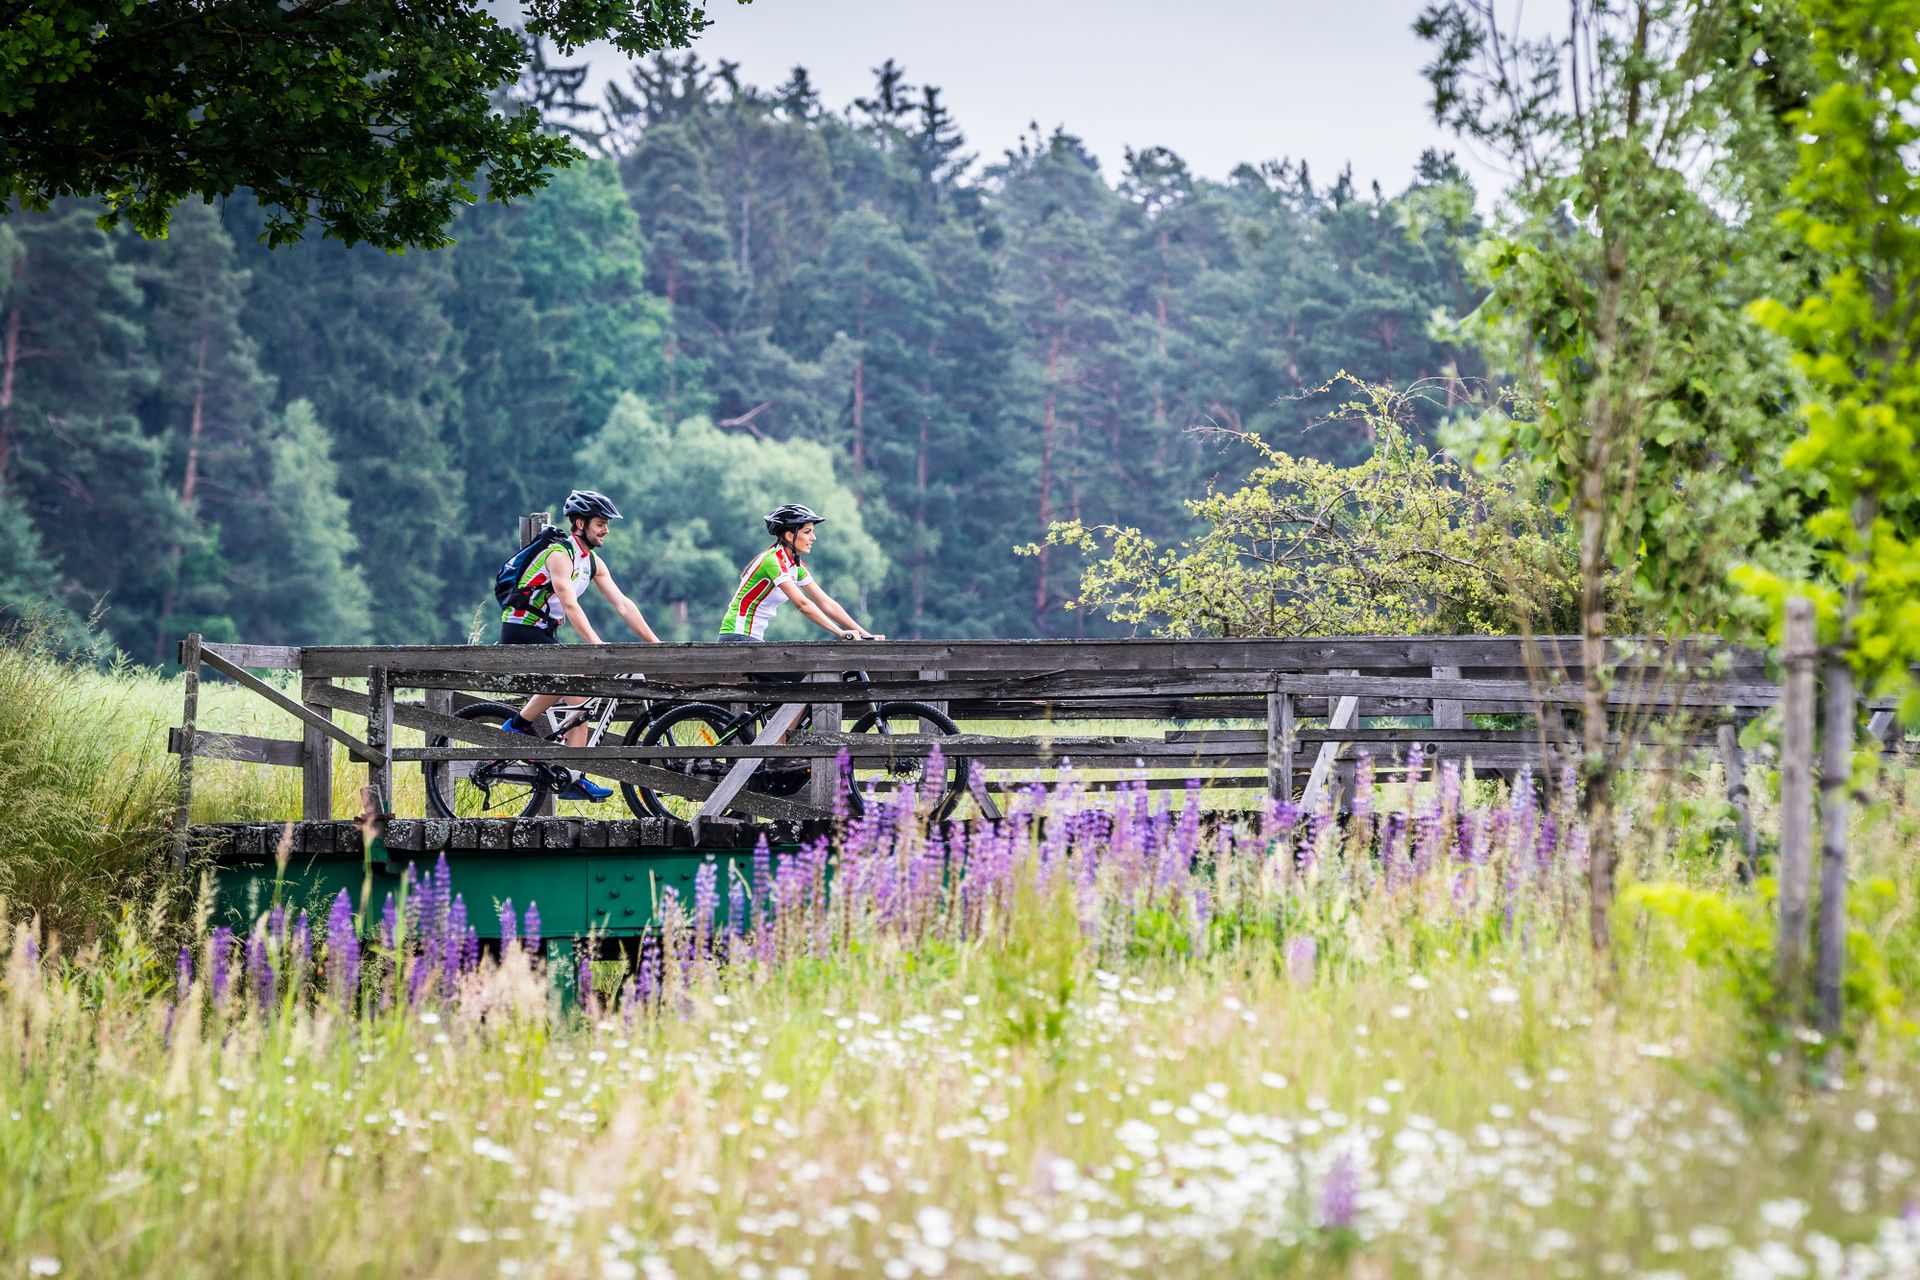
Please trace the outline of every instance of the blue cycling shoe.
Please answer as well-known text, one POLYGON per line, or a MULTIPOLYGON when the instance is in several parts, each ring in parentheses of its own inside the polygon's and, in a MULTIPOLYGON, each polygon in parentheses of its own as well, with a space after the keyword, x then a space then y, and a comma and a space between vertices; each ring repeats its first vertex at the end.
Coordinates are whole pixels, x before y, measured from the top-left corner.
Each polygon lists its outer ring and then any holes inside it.
POLYGON ((500 728, 507 732, 519 734, 523 736, 529 736, 526 731, 515 728, 511 717, 501 723, 500 728))
POLYGON ((595 784, 583 777, 579 777, 570 785, 557 793, 557 799, 598 803, 606 801, 613 793, 611 789, 595 784))

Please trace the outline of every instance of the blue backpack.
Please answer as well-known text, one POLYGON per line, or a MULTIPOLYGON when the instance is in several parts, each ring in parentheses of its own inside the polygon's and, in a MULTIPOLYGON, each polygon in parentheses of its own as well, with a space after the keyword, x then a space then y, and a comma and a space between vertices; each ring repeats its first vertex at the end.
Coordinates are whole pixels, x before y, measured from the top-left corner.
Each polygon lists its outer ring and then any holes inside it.
POLYGON ((517 551, 503 563, 497 573, 494 588, 496 599, 502 607, 525 610, 532 608, 532 596, 519 585, 529 564, 549 548, 568 539, 567 532, 549 524, 529 543, 517 551))

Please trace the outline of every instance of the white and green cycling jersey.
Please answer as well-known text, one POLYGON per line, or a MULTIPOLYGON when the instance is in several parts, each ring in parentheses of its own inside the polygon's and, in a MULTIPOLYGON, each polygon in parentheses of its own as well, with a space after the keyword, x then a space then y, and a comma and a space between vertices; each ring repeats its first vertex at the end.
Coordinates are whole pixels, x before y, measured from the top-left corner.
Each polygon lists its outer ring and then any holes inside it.
POLYGON ((813 582, 813 577, 804 564, 784 548, 775 546, 748 564, 742 574, 738 588, 723 617, 718 631, 721 636, 744 636, 761 641, 768 626, 785 598, 780 586, 788 583, 803 587, 813 582))

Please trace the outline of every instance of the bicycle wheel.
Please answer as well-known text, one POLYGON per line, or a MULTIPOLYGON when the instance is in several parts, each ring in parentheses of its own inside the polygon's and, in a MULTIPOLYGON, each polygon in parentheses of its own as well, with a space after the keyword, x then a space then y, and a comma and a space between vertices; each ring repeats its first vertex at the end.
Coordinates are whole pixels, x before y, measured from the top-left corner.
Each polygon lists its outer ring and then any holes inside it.
MULTIPOLYGON (((714 785, 726 776, 732 761, 699 753, 700 748, 718 745, 724 738, 732 718, 722 707, 706 703, 692 702, 675 706, 652 718, 642 731, 638 721, 627 735, 628 744, 633 744, 636 732, 640 732, 639 745, 689 748, 688 756, 646 760, 641 763, 672 770, 714 785)), ((643 785, 621 784, 628 803, 637 814, 690 821, 704 802, 699 798, 677 795, 643 785)), ((734 741, 752 741, 744 733, 734 741)))
MULTIPOLYGON (((862 794, 870 787, 882 794, 896 794, 922 786, 928 759, 919 753, 890 756, 878 742, 873 748, 854 746, 850 811, 858 815, 862 808, 862 794)), ((929 704, 910 701, 889 701, 880 704, 856 721, 851 732, 883 738, 890 736, 949 736, 959 733, 958 726, 947 715, 929 704)), ((945 757, 942 778, 936 780, 941 789, 927 817, 937 820, 947 816, 966 790, 969 761, 956 755, 945 757)))
MULTIPOLYGON (((528 816, 534 812, 548 786, 548 772, 529 762, 508 760, 459 761, 422 763, 430 812, 442 819, 490 818, 528 816)), ((455 713, 457 717, 498 728, 517 709, 499 703, 475 703, 455 713)), ((453 741, 443 734, 428 737, 428 746, 472 745, 453 741)))

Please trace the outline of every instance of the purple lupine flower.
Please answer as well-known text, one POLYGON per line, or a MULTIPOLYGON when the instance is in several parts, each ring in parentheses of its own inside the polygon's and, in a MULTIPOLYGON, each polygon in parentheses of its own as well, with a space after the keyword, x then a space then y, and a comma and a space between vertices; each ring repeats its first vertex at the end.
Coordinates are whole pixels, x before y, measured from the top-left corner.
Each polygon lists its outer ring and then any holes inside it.
POLYGON ((249 936, 246 946, 246 971, 248 983, 254 991, 262 1016, 269 1016, 275 1002, 275 985, 267 940, 259 931, 249 936))
POLYGON ((923 814, 931 813, 940 800, 945 781, 946 767, 944 751, 936 742, 931 749, 916 791, 911 798, 915 812, 923 814))
POLYGON ((727 925, 727 934, 730 940, 738 940, 745 935, 747 924, 747 895, 745 887, 736 879, 729 883, 728 892, 727 925))
POLYGON ((275 903, 268 913, 266 929, 270 945, 276 950, 284 950, 286 945, 288 920, 286 908, 283 904, 275 903))
POLYGON ((451 910, 452 879, 451 871, 444 851, 437 859, 434 870, 435 905, 438 913, 438 924, 444 929, 451 910))
POLYGON ((541 922, 537 902, 529 902, 524 919, 524 934, 523 945, 529 954, 536 957, 541 954, 541 922))
POLYGON ((1323 1182, 1319 1207, 1319 1219, 1321 1227, 1331 1230, 1344 1230, 1352 1228, 1358 1208, 1359 1181, 1358 1172, 1348 1152, 1343 1150, 1336 1157, 1323 1182))
POLYGON ((1317 957, 1317 940, 1311 936, 1296 934, 1288 937, 1283 950, 1284 961, 1289 978, 1297 985, 1308 985, 1313 981, 1317 957))
POLYGON ((216 1008, 224 1007, 230 988, 233 931, 225 924, 214 927, 209 943, 210 962, 209 967, 213 1001, 216 1008))
POLYGON ((407 984, 407 999, 409 1008, 417 1008, 425 993, 429 976, 435 966, 427 953, 423 952, 414 957, 409 968, 407 984))
POLYGON ((1559 828, 1554 814, 1550 812, 1543 812, 1540 818, 1534 846, 1535 863, 1539 871, 1544 872, 1548 870, 1559 847, 1559 828))
POLYGON ((657 937, 650 936, 642 942, 641 957, 636 977, 636 998, 642 1006, 651 1005, 660 995, 661 947, 657 937))
POLYGON ((764 927, 764 915, 772 890, 771 854, 767 838, 763 833, 757 840, 752 853, 752 877, 751 888, 754 917, 754 928, 764 927))
POLYGON ((514 945, 517 938, 517 920, 512 901, 509 897, 503 901, 499 909, 500 945, 503 954, 514 945))
POLYGON ((1440 771, 1439 804, 1443 813, 1450 814, 1458 811, 1462 787, 1462 779, 1460 765, 1457 760, 1447 760, 1442 763, 1440 771))
POLYGON ((393 894, 389 891, 384 902, 380 932, 381 944, 384 949, 390 952, 395 948, 399 933, 399 924, 397 903, 393 894))
POLYGON ((184 943, 180 949, 176 965, 176 987, 179 998, 184 1000, 193 981, 194 973, 194 964, 190 946, 184 943))
POLYGON ((480 938, 476 928, 469 926, 462 940, 462 956, 461 961, 463 969, 470 972, 477 970, 481 951, 480 938))
POLYGON ((1403 812, 1396 811, 1386 814, 1381 825, 1380 859, 1389 885, 1396 883, 1402 878, 1401 849, 1406 827, 1406 816, 1403 812))
POLYGON ((582 947, 579 953, 575 973, 576 988, 584 1011, 589 1021, 597 1020, 596 996, 594 992, 592 966, 587 948, 582 947))
POLYGON ((696 951, 703 954, 707 951, 715 919, 718 912, 717 865, 712 859, 702 861, 695 874, 694 891, 694 923, 696 951))
POLYGON ((457 985, 461 970, 467 927, 467 915, 463 895, 455 894, 449 913, 446 929, 441 945, 441 975, 443 991, 450 996, 457 985))
POLYGON ((326 939, 329 986, 342 1006, 350 1008, 358 986, 360 958, 358 937, 354 924, 351 901, 346 890, 342 889, 334 901, 328 917, 326 939))

